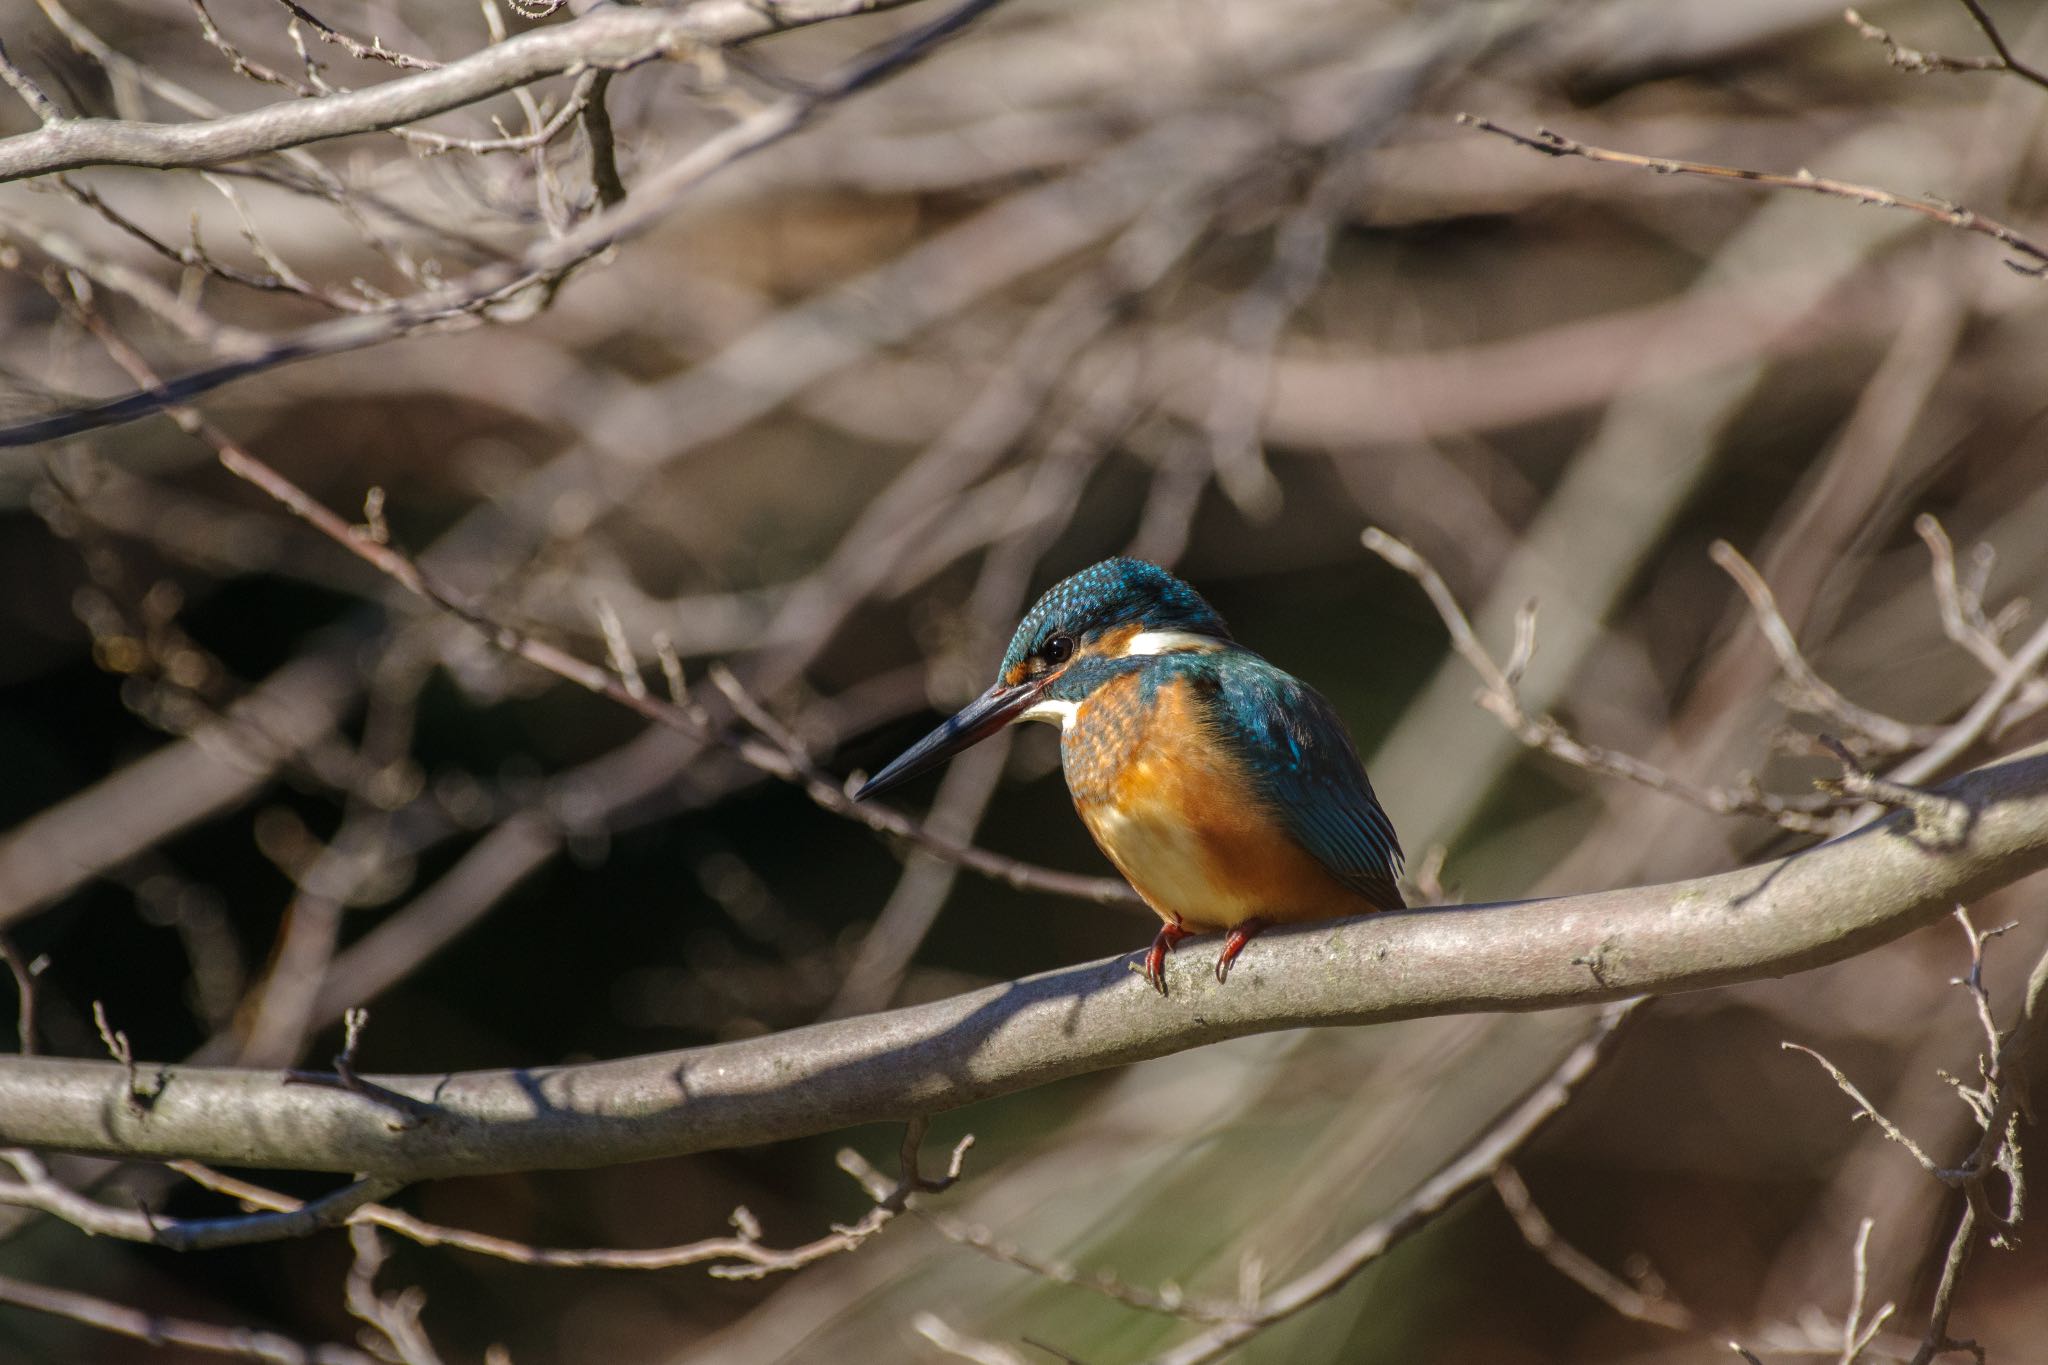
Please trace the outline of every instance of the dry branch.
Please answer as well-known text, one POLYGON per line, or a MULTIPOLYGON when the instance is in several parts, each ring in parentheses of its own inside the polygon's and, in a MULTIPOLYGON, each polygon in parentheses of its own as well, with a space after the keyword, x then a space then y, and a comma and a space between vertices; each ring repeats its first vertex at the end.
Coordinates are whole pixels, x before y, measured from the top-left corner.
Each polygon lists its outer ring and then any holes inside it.
POLYGON ((1785 174, 1701 162, 1649 156, 1582 143, 1544 127, 1528 135, 1472 114, 1460 114, 1457 121, 1549 156, 1582 158, 1593 162, 1637 168, 1661 175, 1683 175, 1750 183, 1764 188, 1802 191, 1878 207, 1904 210, 1946 226, 1992 238, 2027 260, 2007 262, 2015 271, 2035 277, 2048 272, 2048 246, 2008 225, 1961 206, 1938 199, 1903 195, 1883 188, 1816 175, 1806 170, 1785 174))
POLYGON ((0 140, 0 182, 96 165, 125 165, 161 169, 208 166, 332 138, 393 128, 465 106, 548 77, 586 71, 616 71, 708 46, 742 43, 772 33, 910 3, 904 0, 789 0, 770 6, 738 0, 712 0, 675 8, 599 6, 578 19, 525 33, 447 64, 346 94, 285 101, 245 113, 180 124, 155 124, 113 119, 59 119, 36 131, 0 140))
POLYGON ((377 1365, 381 1357, 336 1343, 306 1344, 277 1333, 240 1326, 217 1325, 143 1310, 91 1295, 0 1276, 0 1304, 36 1311, 159 1347, 169 1345, 203 1353, 267 1362, 271 1365, 377 1365))
MULTIPOLYGON (((692 148, 645 181, 638 192, 567 230, 536 241, 515 260, 489 263, 445 286, 425 289, 379 312, 331 319, 268 343, 221 344, 229 359, 146 390, 0 429, 0 446, 34 444, 155 413, 239 379, 299 360, 373 347, 436 325, 472 319, 519 300, 537 308, 576 269, 616 245, 649 230, 706 179, 802 129, 839 101, 900 73, 999 4, 1002 0, 961 0, 951 11, 849 62, 820 84, 778 100, 692 148)), ((903 0, 841 0, 817 8, 837 14, 903 0)), ((395 81, 368 93, 447 76, 463 63, 395 81)), ((734 7, 718 1, 683 12, 697 16, 734 7)), ((778 29, 792 26, 793 17, 778 6, 778 29)), ((496 54, 514 46, 510 40, 479 55, 496 54)), ((756 7, 743 6, 758 25, 763 15, 756 7)), ((5 169, 7 143, 0 141, 0 171, 5 169)), ((742 26, 731 41, 758 34, 742 26)), ((627 14, 670 14, 666 11, 628 10, 627 14)), ((304 101, 293 109, 326 103, 304 101)))
POLYGON ((2048 745, 1966 775, 1939 789, 1970 809, 1968 830, 1952 845, 1931 849, 1911 836, 1905 813, 1783 859, 1695 880, 1537 901, 1385 914, 1262 936, 1224 988, 1210 982, 1211 954, 1185 951, 1172 963, 1172 996, 1161 1002, 1117 957, 897 1011, 725 1044, 588 1065, 369 1079, 434 1107, 430 1120, 394 1132, 387 1108, 341 1090, 288 1085, 277 1071, 142 1066, 147 1102, 130 1105, 125 1070, 108 1062, 45 1058, 0 1058, 0 1143, 249 1166, 337 1170, 400 1179, 532 1168, 597 1165, 767 1141, 927 1113, 1229 1038, 1293 1027, 1359 1024, 1473 1011, 1543 1009, 1773 977, 1848 958, 1950 912, 1953 907, 2048 865, 2048 745))

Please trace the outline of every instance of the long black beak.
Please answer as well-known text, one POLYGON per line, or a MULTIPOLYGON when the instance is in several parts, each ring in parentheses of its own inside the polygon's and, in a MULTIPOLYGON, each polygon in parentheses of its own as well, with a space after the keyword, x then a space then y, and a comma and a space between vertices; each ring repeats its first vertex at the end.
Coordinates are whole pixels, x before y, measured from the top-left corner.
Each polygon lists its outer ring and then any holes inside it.
POLYGON ((869 779, 856 794, 856 799, 864 799, 892 789, 939 766, 950 757, 995 733, 1031 707, 1043 690, 1043 682, 1035 681, 1014 685, 996 684, 869 779))

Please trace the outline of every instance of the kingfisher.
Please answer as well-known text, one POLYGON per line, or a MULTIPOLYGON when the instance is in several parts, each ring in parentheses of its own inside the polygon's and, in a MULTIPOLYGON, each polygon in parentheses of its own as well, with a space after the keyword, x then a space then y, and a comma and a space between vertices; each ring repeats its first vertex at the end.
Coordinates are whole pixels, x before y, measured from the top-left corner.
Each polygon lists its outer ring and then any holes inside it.
POLYGON ((1014 721, 1044 721, 1060 726, 1063 774, 1079 815, 1103 852, 1163 923, 1141 962, 1146 981, 1165 995, 1165 956, 1192 933, 1225 933, 1214 973, 1221 984, 1253 935, 1274 924, 1320 920, 1404 907, 1398 884, 1402 851, 1340 717, 1322 694, 1234 641, 1220 615, 1190 586, 1156 564, 1114 557, 1075 574, 1048 590, 1019 623, 993 686, 867 781, 856 794, 860 800, 896 788, 1014 721))

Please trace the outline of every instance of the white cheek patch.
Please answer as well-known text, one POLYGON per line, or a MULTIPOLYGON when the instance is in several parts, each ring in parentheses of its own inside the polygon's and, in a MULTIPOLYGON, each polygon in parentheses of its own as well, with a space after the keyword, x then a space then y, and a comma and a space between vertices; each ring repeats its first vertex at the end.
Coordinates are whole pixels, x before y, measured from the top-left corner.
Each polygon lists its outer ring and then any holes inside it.
POLYGON ((1079 709, 1079 703, 1069 700, 1046 698, 1038 701, 1029 708, 1019 714, 1018 719, 1029 721, 1040 721, 1058 725, 1063 733, 1072 723, 1079 709))
POLYGON ((1176 652, 1218 652, 1225 648, 1224 643, 1212 637, 1184 631, 1165 630, 1139 632, 1130 638, 1123 651, 1124 657, 1147 656, 1176 652))

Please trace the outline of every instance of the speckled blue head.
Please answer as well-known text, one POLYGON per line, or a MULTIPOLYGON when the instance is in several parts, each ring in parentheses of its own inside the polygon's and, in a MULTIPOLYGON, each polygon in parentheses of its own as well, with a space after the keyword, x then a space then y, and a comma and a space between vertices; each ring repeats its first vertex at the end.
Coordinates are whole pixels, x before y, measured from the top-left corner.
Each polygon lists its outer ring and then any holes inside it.
POLYGON ((1015 632, 994 686, 883 769, 859 790, 859 798, 881 793, 915 777, 1016 719, 1046 718, 1041 704, 1075 702, 1115 671, 1143 666, 1146 655, 1158 653, 1136 637, 1150 632, 1164 648, 1220 647, 1231 640, 1223 620, 1196 591, 1162 568, 1135 558, 1105 560, 1060 582, 1038 600, 1015 632))
POLYGON ((1135 558, 1120 557, 1102 561, 1065 579, 1046 592, 1026 615, 1013 636, 998 675, 1011 683, 1025 676, 1034 658, 1043 658, 1047 645, 1057 637, 1068 636, 1085 652, 1089 645, 1124 628, 1195 635, 1227 641, 1231 638, 1223 619, 1193 588, 1161 567, 1135 558))

